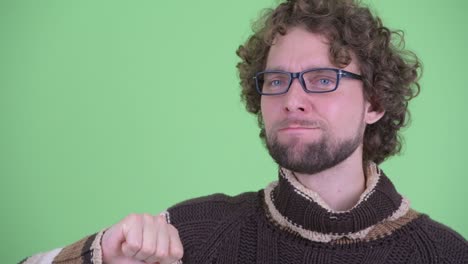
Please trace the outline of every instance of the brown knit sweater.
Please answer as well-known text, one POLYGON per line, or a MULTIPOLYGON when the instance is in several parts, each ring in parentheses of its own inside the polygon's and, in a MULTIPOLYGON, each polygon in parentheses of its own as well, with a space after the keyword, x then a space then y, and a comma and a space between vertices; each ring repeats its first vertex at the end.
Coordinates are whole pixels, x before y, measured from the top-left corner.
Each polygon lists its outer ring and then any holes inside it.
MULTIPOLYGON (((178 229, 184 248, 183 264, 207 263, 228 264, 266 263, 270 264, 295 263, 348 263, 352 264, 399 263, 468 263, 468 243, 464 238, 449 228, 409 208, 409 202, 396 191, 392 183, 373 163, 367 170, 367 186, 358 203, 349 211, 339 212, 330 209, 317 194, 307 189, 298 182, 290 171, 280 168, 279 179, 261 191, 245 193, 232 197, 222 194, 216 194, 183 202, 168 209, 168 220, 178 229)), ((53 263, 101 263, 99 243, 101 232, 65 248, 53 256, 53 263)), ((36 256, 26 259, 24 263, 43 263, 31 261, 36 256)))
POLYGON ((324 203, 317 194, 307 189, 295 180, 291 172, 284 169, 280 170, 279 181, 256 193, 246 193, 233 197, 217 194, 184 202, 169 209, 171 223, 177 227, 185 250, 184 263, 221 263, 226 264, 267 263, 271 264, 282 263, 373 263, 468 263, 468 242, 454 231, 409 208, 409 202, 397 192, 391 182, 373 163, 367 170, 367 187, 356 206, 345 212, 335 212, 324 203))

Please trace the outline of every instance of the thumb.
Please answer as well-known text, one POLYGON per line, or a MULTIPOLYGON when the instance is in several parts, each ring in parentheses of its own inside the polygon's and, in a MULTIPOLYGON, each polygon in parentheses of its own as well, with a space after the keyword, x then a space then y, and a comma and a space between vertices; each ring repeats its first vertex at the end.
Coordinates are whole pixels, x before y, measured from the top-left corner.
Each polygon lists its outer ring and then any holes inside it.
POLYGON ((105 231, 101 241, 101 245, 103 257, 104 262, 107 263, 111 259, 120 255, 122 255, 122 250, 121 246, 125 241, 126 233, 128 233, 128 226, 124 223, 122 224, 117 224, 112 226, 105 231))
POLYGON ((121 233, 122 237, 120 240, 120 249, 125 257, 134 257, 140 250, 142 246, 142 238, 143 240, 142 233, 142 227, 141 223, 127 223, 123 222, 121 226, 121 233))
POLYGON ((129 244, 128 242, 127 244, 127 239, 129 231, 129 228, 127 224, 125 223, 124 222, 121 226, 121 232, 122 236, 119 242, 119 245, 121 245, 121 250, 124 256, 131 257, 135 255, 136 253, 129 244))

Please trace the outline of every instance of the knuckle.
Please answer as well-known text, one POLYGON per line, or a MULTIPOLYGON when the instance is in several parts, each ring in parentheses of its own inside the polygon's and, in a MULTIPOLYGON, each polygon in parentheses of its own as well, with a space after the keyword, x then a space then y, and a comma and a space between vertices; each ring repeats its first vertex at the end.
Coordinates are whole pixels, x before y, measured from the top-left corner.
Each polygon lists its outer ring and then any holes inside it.
POLYGON ((168 257, 169 255, 169 253, 165 250, 157 250, 155 254, 157 258, 162 259, 164 259, 168 257))
POLYGON ((140 221, 138 220, 142 217, 141 216, 135 213, 132 213, 128 215, 125 219, 126 221, 133 222, 140 221))
POLYGON ((141 244, 136 241, 127 241, 127 245, 128 249, 129 249, 133 252, 136 252, 140 250, 141 246, 141 244))
POLYGON ((155 250, 154 247, 150 246, 148 246, 144 245, 139 251, 140 254, 147 256, 153 255, 155 250))
POLYGON ((141 215, 143 221, 150 223, 154 222, 153 221, 153 216, 147 213, 145 213, 141 215))
POLYGON ((177 228, 170 224, 168 224, 170 230, 171 228, 172 232, 173 232, 177 235, 179 235, 179 230, 178 232, 177 228))
POLYGON ((184 253, 182 248, 177 247, 177 248, 172 249, 171 251, 171 255, 176 258, 179 259, 181 259, 182 258, 184 253))
POLYGON ((157 224, 167 224, 165 217, 161 215, 157 215, 159 216, 156 216, 155 221, 157 224))
POLYGON ((143 213, 142 216, 145 218, 152 218, 152 215, 151 215, 147 213, 143 213))

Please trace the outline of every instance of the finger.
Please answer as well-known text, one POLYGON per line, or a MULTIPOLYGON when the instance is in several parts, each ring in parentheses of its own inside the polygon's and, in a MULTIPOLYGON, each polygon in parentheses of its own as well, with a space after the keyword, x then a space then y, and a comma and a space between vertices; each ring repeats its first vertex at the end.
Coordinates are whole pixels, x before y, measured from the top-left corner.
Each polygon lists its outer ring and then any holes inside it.
POLYGON ((160 264, 175 264, 177 261, 182 259, 183 255, 183 248, 177 229, 173 226, 169 224, 167 226, 167 234, 169 238, 168 252, 169 252, 168 256, 165 258, 160 260, 160 264))
POLYGON ((128 216, 122 224, 122 228, 123 236, 125 237, 125 241, 122 245, 122 252, 124 256, 131 257, 135 256, 136 253, 140 250, 142 242, 142 234, 143 228, 141 216, 135 215, 137 214, 133 214, 128 216))
POLYGON ((142 244, 139 250, 135 255, 134 258, 140 260, 145 260, 147 259, 155 253, 156 249, 156 241, 157 237, 156 228, 153 215, 145 214, 141 217, 143 217, 143 225, 142 240, 142 244))
POLYGON ((154 219, 157 232, 156 248, 154 254, 148 258, 145 262, 151 263, 152 262, 167 263, 172 259, 169 255, 169 241, 168 224, 163 216, 155 216, 154 219))
POLYGON ((172 256, 176 259, 173 261, 176 261, 182 259, 184 251, 183 250, 183 246, 177 229, 172 225, 168 225, 168 230, 170 239, 169 252, 170 256, 172 256))
POLYGON ((103 260, 107 260, 106 261, 122 254, 121 247, 122 244, 125 240, 122 230, 122 224, 118 223, 104 231, 101 242, 101 244, 103 260))

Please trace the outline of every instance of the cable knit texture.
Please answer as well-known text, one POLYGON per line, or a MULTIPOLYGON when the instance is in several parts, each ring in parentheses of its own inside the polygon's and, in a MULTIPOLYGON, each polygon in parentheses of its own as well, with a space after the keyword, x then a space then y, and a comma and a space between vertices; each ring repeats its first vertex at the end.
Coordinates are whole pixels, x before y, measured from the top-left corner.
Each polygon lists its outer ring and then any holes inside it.
POLYGON ((367 171, 367 188, 356 205, 348 211, 336 212, 327 207, 318 195, 306 189, 286 170, 280 169, 278 181, 273 183, 263 190, 241 194, 233 197, 222 194, 216 194, 187 201, 176 205, 168 209, 172 224, 178 229, 184 248, 184 263, 242 264, 253 263, 347 263, 351 264, 398 263, 468 263, 468 243, 463 237, 449 228, 430 219, 427 215, 421 214, 409 208, 409 202, 396 191, 392 183, 374 164, 370 164, 367 171))

